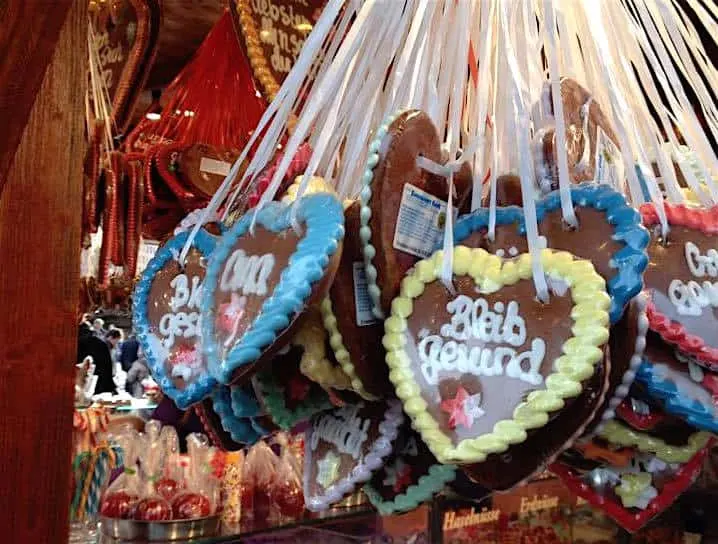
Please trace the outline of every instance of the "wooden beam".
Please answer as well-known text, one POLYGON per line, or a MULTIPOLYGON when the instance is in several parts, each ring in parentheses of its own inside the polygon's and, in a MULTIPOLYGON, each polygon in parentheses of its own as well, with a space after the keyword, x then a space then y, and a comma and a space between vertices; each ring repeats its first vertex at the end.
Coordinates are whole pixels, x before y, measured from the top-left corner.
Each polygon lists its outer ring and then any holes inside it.
MULTIPOLYGON (((11 543, 67 543, 72 431, 74 374, 77 340, 77 310, 79 287, 79 264, 84 108, 86 76, 86 45, 87 1, 76 0, 65 18, 50 5, 67 3, 31 1, 25 2, 29 7, 46 4, 47 16, 65 20, 24 129, 0 199, 0 460, 0 481, 4 490, 0 495, 0 541, 11 543)), ((8 29, 10 34, 17 37, 18 44, 12 43, 9 50, 0 49, 2 61, 17 65, 17 56, 28 59, 20 50, 28 41, 17 36, 17 27, 8 29)), ((0 119, 12 107, 7 94, 0 94, 0 119)), ((12 143, 0 136, 0 157, 6 157, 12 143)), ((36 68, 27 68, 15 77, 36 77, 36 68)), ((10 19, 10 24, 26 29, 27 22, 10 19)), ((0 24, 5 26, 3 4, 0 0, 0 24)), ((26 0, 10 0, 11 7, 26 0)), ((34 16, 44 16, 38 8, 34 16)))
POLYGON ((2 195, 7 173, 26 124, 65 19, 73 0, 0 0, 0 53, 2 60, 0 64, 0 117, 3 123, 3 128, 0 132, 0 195, 2 195))

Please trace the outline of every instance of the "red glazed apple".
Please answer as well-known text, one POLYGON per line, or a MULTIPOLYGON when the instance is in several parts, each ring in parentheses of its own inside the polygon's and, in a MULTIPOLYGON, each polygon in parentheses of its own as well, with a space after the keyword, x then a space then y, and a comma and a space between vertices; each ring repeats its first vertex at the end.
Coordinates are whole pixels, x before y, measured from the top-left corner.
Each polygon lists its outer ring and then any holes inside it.
POLYGON ((176 494, 179 489, 179 483, 175 480, 171 478, 160 478, 155 484, 155 488, 156 492, 166 500, 171 501, 176 494))
POLYGON ((211 511, 211 507, 209 499, 205 496, 199 493, 187 492, 179 495, 175 498, 172 504, 174 519, 193 519, 206 517, 210 515, 211 511))
POLYGON ((139 497, 124 491, 117 491, 105 495, 102 500, 100 508, 101 515, 109 518, 120 519, 129 519, 133 516, 134 509, 139 497))
POLYGON ((172 509, 170 505, 166 500, 159 497, 150 497, 142 500, 136 505, 134 519, 144 521, 163 521, 172 519, 172 509))

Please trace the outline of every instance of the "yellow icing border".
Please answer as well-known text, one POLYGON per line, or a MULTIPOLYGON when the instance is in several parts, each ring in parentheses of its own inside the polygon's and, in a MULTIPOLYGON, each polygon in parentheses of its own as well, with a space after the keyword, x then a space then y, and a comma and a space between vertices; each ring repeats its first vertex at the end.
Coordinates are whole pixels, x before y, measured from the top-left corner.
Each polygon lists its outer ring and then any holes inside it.
MULTIPOLYGON (((582 383, 593 374, 595 365, 603 360, 602 345, 607 342, 609 335, 609 314, 610 298, 606 292, 605 282, 596 272, 590 261, 576 259, 569 253, 544 249, 540 255, 546 274, 563 279, 569 285, 574 303, 571 313, 574 323, 572 330, 574 335, 563 344, 563 354, 553 362, 555 371, 545 379, 545 389, 533 391, 515 408, 512 419, 498 421, 491 432, 475 438, 462 440, 455 447, 428 410, 414 377, 411 361, 404 348, 406 341, 407 319, 413 309, 413 300, 422 294, 427 284, 438 280, 443 260, 443 251, 437 251, 429 258, 418 262, 402 281, 400 295, 392 301, 391 315, 385 322, 384 346, 387 350, 386 360, 397 395, 403 401, 405 412, 411 417, 414 427, 437 459, 443 463, 472 463, 484 461, 488 454, 504 452, 510 445, 524 442, 527 437, 526 431, 544 426, 549 421, 549 414, 564 407, 564 399, 577 396, 582 391, 582 383)), ((485 294, 495 292, 505 286, 532 279, 531 255, 525 254, 506 262, 482 249, 455 246, 453 257, 453 275, 469 275, 485 294)))
POLYGON ((291 342, 292 345, 303 347, 304 351, 300 361, 299 367, 302 374, 325 389, 351 389, 351 381, 341 367, 337 367, 327 358, 325 340, 326 332, 320 320, 310 317, 301 327, 291 342))
POLYGON ((351 360, 349 353, 344 344, 342 335, 337 326, 337 320, 332 308, 332 304, 329 295, 320 304, 324 327, 329 335, 329 342, 336 359, 344 373, 350 381, 352 389, 365 400, 372 401, 378 400, 378 398, 366 391, 362 382, 356 373, 356 370, 351 360))
POLYGON ((677 446, 671 445, 660 439, 634 430, 612 419, 605 424, 597 435, 613 444, 626 447, 635 447, 642 452, 652 453, 665 462, 670 463, 686 463, 702 448, 706 445, 711 436, 709 432, 696 432, 689 437, 688 442, 685 446, 677 446))
MULTIPOLYGON (((336 194, 334 187, 319 176, 312 176, 309 181, 303 194, 303 195, 307 195, 319 193, 327 193, 336 194)), ((299 174, 295 179, 293 183, 289 186, 284 194, 281 198, 281 202, 288 204, 295 201, 303 176, 299 174)))

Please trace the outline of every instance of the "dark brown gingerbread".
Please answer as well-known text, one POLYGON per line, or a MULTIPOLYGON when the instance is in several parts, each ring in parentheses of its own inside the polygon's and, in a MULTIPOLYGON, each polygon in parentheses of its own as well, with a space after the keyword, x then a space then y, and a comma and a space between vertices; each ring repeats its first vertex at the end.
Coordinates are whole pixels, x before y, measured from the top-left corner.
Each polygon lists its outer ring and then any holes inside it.
MULTIPOLYGON (((372 195, 370 200, 371 216, 369 223, 372 232, 370 241, 376 250, 373 263, 377 271, 377 283, 381 290, 381 306, 385 314, 389 312, 391 303, 399 291, 399 285, 405 274, 419 259, 413 255, 394 248, 393 243, 404 185, 408 183, 444 201, 448 201, 447 179, 432 174, 417 166, 416 160, 420 155, 438 163, 443 163, 440 137, 430 117, 419 110, 409 110, 399 115, 391 124, 379 148, 379 161, 374 169, 371 185, 372 195)), ((471 186, 462 181, 463 176, 457 176, 457 203, 465 202, 466 192, 471 186)))
POLYGON ((332 310, 337 320, 337 327, 342 336, 344 346, 348 352, 356 374, 368 393, 380 397, 390 393, 392 389, 388 379, 388 368, 384 361, 385 351, 382 342, 384 331, 383 323, 378 320, 362 326, 357 323, 354 272, 356 266, 360 266, 363 273, 363 260, 362 243, 359 236, 361 203, 356 201, 345 210, 345 238, 340 264, 330 291, 332 310))

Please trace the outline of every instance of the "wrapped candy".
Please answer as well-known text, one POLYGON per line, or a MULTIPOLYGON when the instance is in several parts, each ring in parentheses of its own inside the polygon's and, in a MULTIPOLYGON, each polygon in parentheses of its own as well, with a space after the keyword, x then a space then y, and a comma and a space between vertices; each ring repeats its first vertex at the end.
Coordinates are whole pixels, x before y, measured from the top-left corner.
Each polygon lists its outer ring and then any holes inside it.
POLYGON ((115 439, 124 452, 124 470, 119 476, 109 487, 104 494, 100 506, 100 515, 110 518, 129 519, 133 517, 136 506, 142 494, 142 482, 138 470, 138 459, 142 444, 142 440, 135 429, 128 427, 118 434, 115 439))
POLYGON ((272 492, 277 475, 278 463, 278 458, 265 442, 259 442, 251 448, 247 454, 244 465, 242 489, 242 520, 257 526, 267 523, 271 515, 271 505, 273 501, 272 492))
POLYGON ((214 449, 209 446, 209 441, 205 435, 194 433, 187 437, 187 444, 190 460, 189 477, 184 490, 176 495, 172 502, 173 519, 193 519, 207 517, 215 511, 219 502, 220 480, 211 472, 211 463, 214 449))
POLYGON ((302 473, 297 463, 296 457, 287 445, 286 438, 282 437, 283 446, 277 464, 277 472, 272 491, 273 503, 277 515, 284 521, 288 521, 300 518, 304 510, 304 503, 302 485, 300 476, 302 473))
POLYGON ((159 439, 162 445, 162 459, 159 479, 156 480, 154 486, 156 492, 166 500, 171 501, 174 497, 181 489, 184 484, 184 480, 182 467, 180 463, 179 442, 179 438, 175 428, 169 425, 162 428, 159 439))
POLYGON ((145 521, 162 521, 172 519, 172 508, 168 500, 158 492, 157 485, 161 480, 165 452, 161 438, 161 423, 157 421, 151 421, 146 426, 146 432, 143 438, 143 455, 140 463, 143 479, 141 500, 137 503, 134 514, 134 519, 145 521))

